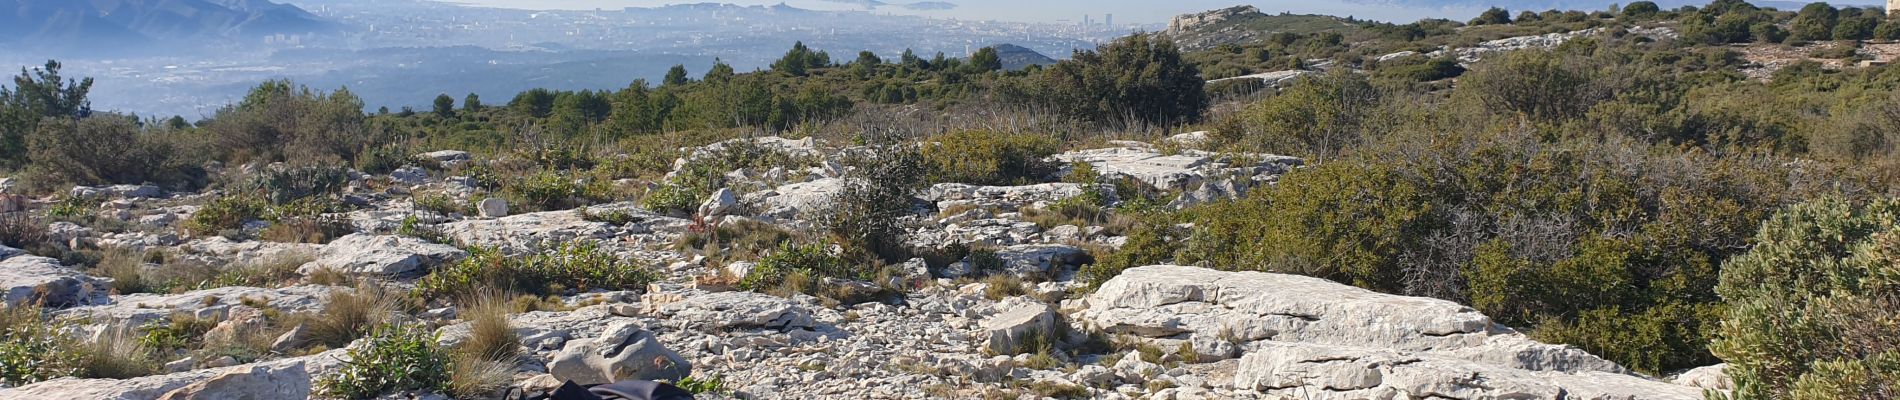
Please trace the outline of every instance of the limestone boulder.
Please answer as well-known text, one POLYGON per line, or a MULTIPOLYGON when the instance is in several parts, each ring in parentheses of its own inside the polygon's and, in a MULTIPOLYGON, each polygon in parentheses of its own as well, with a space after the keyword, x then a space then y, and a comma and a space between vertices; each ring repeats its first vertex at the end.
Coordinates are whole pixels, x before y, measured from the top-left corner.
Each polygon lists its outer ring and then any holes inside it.
POLYGON ((1695 400, 1703 398, 1700 389, 1650 380, 1630 375, 1598 371, 1532 371, 1426 353, 1305 343, 1273 342, 1264 342, 1241 359, 1234 377, 1234 387, 1246 390, 1254 390, 1265 394, 1318 399, 1417 398, 1491 399, 1695 400))
POLYGON ((982 327, 987 337, 987 347, 998 354, 1014 354, 1037 351, 1029 346, 1051 342, 1060 336, 1057 323, 1058 317, 1053 307, 1038 302, 1017 298, 1015 302, 1005 302, 1010 305, 1006 310, 990 317, 982 322, 982 327))
POLYGON ((768 191, 751 193, 746 196, 746 203, 753 205, 752 209, 757 210, 757 217, 768 222, 787 222, 795 220, 803 215, 828 209, 837 195, 843 192, 846 186, 846 180, 839 178, 826 178, 805 182, 787 184, 768 191))
POLYGON ((698 214, 702 216, 722 216, 737 211, 739 204, 739 200, 731 189, 727 188, 720 188, 711 195, 698 207, 698 214))
POLYGON ((1089 255, 1087 251, 1078 247, 1060 244, 1026 244, 1006 247, 995 252, 995 256, 1002 261, 1002 265, 1006 272, 1020 276, 1050 274, 1066 267, 1079 265, 1087 260, 1089 255))
POLYGON ((411 237, 391 235, 372 235, 359 233, 338 238, 322 247, 316 259, 302 266, 300 273, 309 274, 326 270, 361 276, 400 277, 409 277, 423 275, 436 266, 455 262, 467 256, 466 252, 453 246, 432 243, 411 237))
POLYGON ((1657 399, 1700 398, 1699 389, 1647 379, 1604 359, 1572 347, 1538 343, 1474 310, 1448 301, 1383 294, 1310 277, 1252 272, 1228 272, 1185 266, 1150 266, 1128 269, 1082 301, 1085 308, 1076 313, 1080 323, 1166 345, 1192 343, 1196 350, 1225 345, 1215 353, 1241 353, 1235 386, 1269 395, 1323 394, 1321 398, 1516 398, 1657 399))
POLYGON ((653 334, 638 327, 635 321, 623 321, 609 326, 599 337, 568 341, 562 349, 551 356, 547 371, 560 380, 571 380, 580 384, 597 384, 628 380, 659 380, 676 381, 691 375, 691 366, 684 358, 663 346, 653 334))
MULTIPOLYGON (((37 304, 50 308, 63 308, 111 303, 109 280, 90 276, 62 265, 56 259, 27 255, 17 255, 0 260, 0 291, 6 306, 16 306, 28 304, 37 304)), ((8 249, 0 249, 0 253, 6 253, 8 249)))
POLYGON ((193 383, 158 396, 158 400, 246 400, 266 398, 302 398, 310 396, 312 377, 301 362, 272 365, 252 365, 232 367, 211 378, 193 383))
POLYGON ((427 170, 417 167, 410 166, 396 169, 389 174, 390 178, 397 182, 408 185, 419 185, 427 182, 429 178, 429 174, 427 170))
POLYGON ((1683 372, 1670 380, 1676 384, 1721 391, 1731 391, 1735 389, 1734 383, 1726 371, 1727 363, 1696 368, 1683 372))
POLYGON ((1139 143, 1125 143, 1119 147, 1079 150, 1055 155, 1050 159, 1064 164, 1087 163, 1104 176, 1125 176, 1159 189, 1168 190, 1186 190, 1212 178, 1227 176, 1276 176, 1303 164, 1303 160, 1297 158, 1264 154, 1239 154, 1233 155, 1191 150, 1173 154, 1164 153, 1151 146, 1139 143))
POLYGON ((498 198, 487 198, 477 202, 477 210, 480 216, 484 218, 499 218, 509 216, 509 205, 505 200, 498 198))

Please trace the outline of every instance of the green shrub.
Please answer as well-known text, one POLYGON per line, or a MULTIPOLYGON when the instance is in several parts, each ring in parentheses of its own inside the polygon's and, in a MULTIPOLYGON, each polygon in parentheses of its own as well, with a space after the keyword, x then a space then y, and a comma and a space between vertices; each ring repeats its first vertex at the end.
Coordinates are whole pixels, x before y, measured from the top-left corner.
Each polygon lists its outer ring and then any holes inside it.
POLYGON ((59 331, 57 326, 44 320, 41 308, 29 306, 0 308, 0 382, 16 386, 77 374, 81 370, 77 362, 79 355, 72 340, 59 331))
POLYGON ((898 145, 872 146, 867 156, 852 160, 856 165, 847 178, 843 189, 832 198, 824 213, 816 216, 807 216, 817 220, 826 233, 844 248, 846 256, 856 261, 868 263, 876 262, 897 263, 910 258, 910 250, 901 239, 908 233, 899 221, 913 213, 912 197, 924 182, 923 175, 925 171, 920 153, 906 146, 898 145))
MULTIPOLYGON (((830 253, 826 245, 820 244, 796 245, 788 242, 781 245, 778 250, 760 260, 748 274, 742 278, 738 286, 743 289, 753 291, 779 290, 789 286, 790 281, 813 279, 834 278, 867 280, 871 277, 869 271, 855 270, 842 259, 830 253)), ((813 289, 809 286, 801 289, 813 289)))
POLYGON ((416 291, 425 298, 436 298, 471 293, 480 288, 494 288, 540 295, 563 292, 568 289, 583 291, 596 289, 611 290, 637 290, 658 279, 657 275, 645 266, 602 250, 596 242, 582 241, 564 244, 543 253, 525 256, 507 256, 495 249, 483 248, 471 249, 470 256, 455 264, 435 271, 418 282, 416 291))
POLYGON ((707 378, 689 377, 677 381, 674 385, 695 394, 727 394, 728 390, 725 385, 725 382, 721 376, 715 375, 707 378))
POLYGON ((1013 185, 1037 182, 1054 172, 1056 166, 1044 160, 1058 151, 1060 144, 1054 137, 1023 134, 1006 134, 978 131, 961 131, 932 138, 921 150, 927 174, 925 178, 931 182, 946 182, 982 185, 1013 185))
POLYGON ((1077 280, 1087 285, 1088 290, 1093 290, 1130 268, 1161 264, 1172 260, 1180 247, 1176 242, 1170 240, 1167 230, 1172 224, 1151 217, 1147 222, 1136 224, 1128 233, 1126 243, 1118 249, 1098 258, 1092 263, 1082 266, 1078 272, 1077 280))
POLYGON ((162 353, 169 354, 179 351, 196 347, 203 340, 203 336, 220 322, 212 319, 203 319, 181 314, 175 314, 169 320, 153 322, 140 329, 142 333, 137 339, 138 343, 146 348, 162 353))
POLYGON ((572 176, 552 171, 543 171, 532 175, 510 181, 502 186, 502 194, 509 199, 510 205, 520 207, 525 211, 542 211, 567 209, 610 201, 614 198, 610 182, 572 176))
POLYGON ((450 360, 447 353, 438 347, 434 336, 425 326, 404 324, 379 327, 370 332, 363 344, 348 351, 348 361, 335 371, 317 378, 315 382, 316 391, 324 397, 351 399, 371 399, 392 392, 410 390, 422 390, 439 391, 445 389, 450 380, 450 360))
POLYGON ((262 197, 243 195, 228 195, 213 200, 203 206, 186 221, 184 225, 187 230, 195 235, 204 236, 211 236, 242 228, 246 221, 259 220, 266 216, 269 211, 269 205, 262 197))
POLYGON ((1900 264, 1900 201, 1888 199, 1860 205, 1837 199, 1826 199, 1794 206, 1763 223, 1752 250, 1725 263, 1717 290, 1730 307, 1726 319, 1718 330, 1712 350, 1730 364, 1727 370, 1737 386, 1734 396, 1739 399, 1818 399, 1885 398, 1900 392, 1900 335, 1900 264))
POLYGON ((299 167, 282 169, 266 169, 238 187, 237 192, 259 193, 272 204, 287 204, 314 197, 334 195, 346 188, 350 180, 348 171, 344 168, 332 167, 299 167))
POLYGON ((67 220, 84 218, 92 215, 96 210, 98 203, 91 201, 88 199, 76 197, 64 197, 59 200, 47 206, 44 210, 45 214, 49 217, 67 220))
POLYGON ((454 243, 453 239, 449 237, 437 227, 424 224, 418 217, 411 215, 404 218, 395 233, 399 235, 413 237, 425 240, 433 243, 448 244, 454 243))

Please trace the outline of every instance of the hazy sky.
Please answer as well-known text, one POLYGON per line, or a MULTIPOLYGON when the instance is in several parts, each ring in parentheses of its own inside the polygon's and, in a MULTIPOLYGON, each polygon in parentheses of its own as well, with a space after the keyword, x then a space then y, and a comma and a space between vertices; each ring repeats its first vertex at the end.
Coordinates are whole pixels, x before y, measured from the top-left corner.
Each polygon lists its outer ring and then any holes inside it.
MULTIPOLYGON (((1275 13, 1284 11, 1358 17, 1381 20, 1407 22, 1426 17, 1467 17, 1477 14, 1479 10, 1466 8, 1443 8, 1411 9, 1389 6, 1371 6, 1343 1, 1285 0, 1250 1, 1242 0, 943 0, 960 6, 955 9, 940 11, 913 11, 894 6, 879 8, 878 12, 919 15, 947 18, 1044 22, 1077 21, 1086 13, 1099 22, 1104 14, 1114 14, 1118 23, 1164 23, 1173 15, 1222 8, 1244 3, 1258 6, 1263 12, 1275 13)), ((626 7, 647 7, 700 2, 695 0, 451 0, 455 2, 498 7, 533 9, 616 9, 626 7)), ((767 5, 783 3, 803 8, 833 10, 862 10, 862 7, 822 0, 703 0, 749 5, 767 5)), ((890 3, 907 3, 922 0, 886 0, 890 3)))

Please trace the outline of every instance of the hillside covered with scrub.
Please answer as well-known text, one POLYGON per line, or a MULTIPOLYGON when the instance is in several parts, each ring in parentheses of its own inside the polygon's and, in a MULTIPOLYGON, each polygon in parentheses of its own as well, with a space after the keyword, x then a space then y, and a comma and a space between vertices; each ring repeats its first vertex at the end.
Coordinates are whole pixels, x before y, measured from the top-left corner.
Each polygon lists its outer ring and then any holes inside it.
POLYGON ((443 94, 429 110, 379 108, 341 89, 270 80, 204 120, 91 110, 91 79, 63 76, 54 61, 0 86, 0 398, 376 398, 400 393, 425 398, 493 398, 513 386, 535 392, 568 381, 669 380, 708 398, 1201 398, 1900 399, 1900 66, 1900 21, 1879 10, 1813 4, 1791 11, 1720 0, 1669 10, 1643 0, 1604 10, 1491 10, 1470 21, 1369 22, 1343 17, 1262 14, 1247 6, 1179 17, 1168 32, 1136 34, 1046 65, 1004 68, 1019 57, 988 48, 964 57, 793 47, 769 69, 743 73, 723 64, 609 91, 530 90, 507 100, 443 94))

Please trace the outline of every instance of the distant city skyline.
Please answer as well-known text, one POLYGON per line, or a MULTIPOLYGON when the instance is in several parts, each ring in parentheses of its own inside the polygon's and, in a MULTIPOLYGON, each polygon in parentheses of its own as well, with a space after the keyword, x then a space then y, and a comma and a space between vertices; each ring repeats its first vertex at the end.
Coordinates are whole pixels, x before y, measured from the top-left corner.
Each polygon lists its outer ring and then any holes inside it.
MULTIPOLYGON (((1172 16, 1245 4, 1257 6, 1266 13, 1286 12, 1346 16, 1386 21, 1407 22, 1430 17, 1468 18, 1482 10, 1477 7, 1415 7, 1384 5, 1377 6, 1345 1, 1278 0, 1258 1, 1216 0, 1181 0, 1163 1, 1141 0, 938 0, 958 5, 948 10, 909 10, 900 5, 925 0, 891 0, 891 5, 877 8, 875 12, 945 18, 1054 23, 1081 23, 1086 16, 1096 23, 1105 23, 1109 14, 1122 24, 1165 24, 1172 16)), ((549 10, 610 10, 628 7, 656 7, 674 4, 688 4, 700 2, 692 0, 437 0, 448 2, 490 7, 549 10)), ((743 5, 773 5, 782 3, 799 8, 823 10, 866 10, 859 1, 811 0, 706 0, 743 5)))

